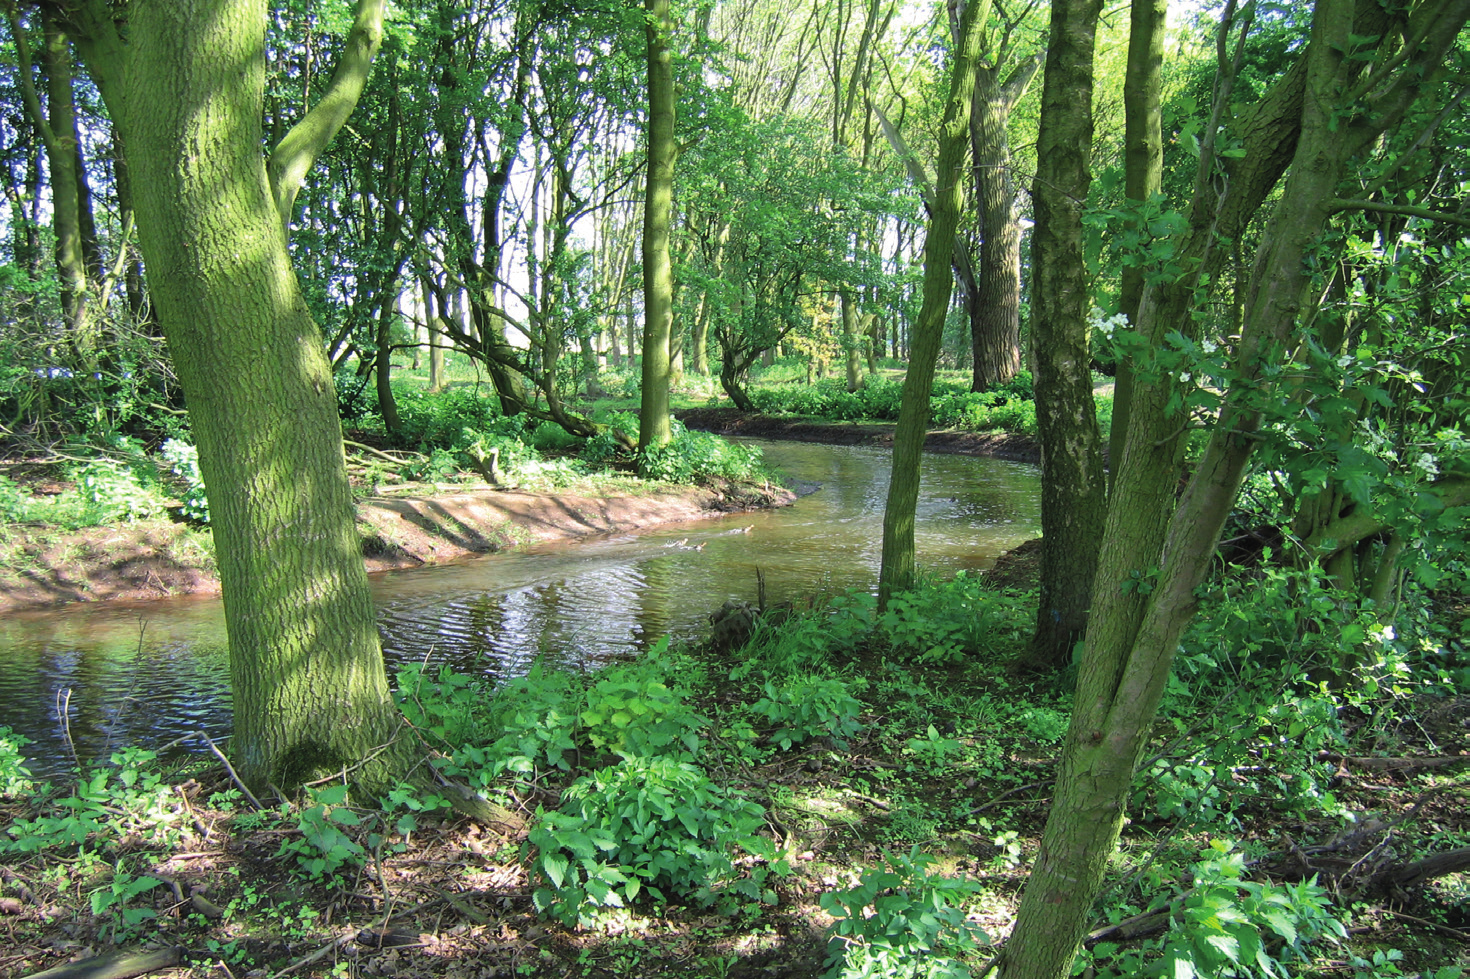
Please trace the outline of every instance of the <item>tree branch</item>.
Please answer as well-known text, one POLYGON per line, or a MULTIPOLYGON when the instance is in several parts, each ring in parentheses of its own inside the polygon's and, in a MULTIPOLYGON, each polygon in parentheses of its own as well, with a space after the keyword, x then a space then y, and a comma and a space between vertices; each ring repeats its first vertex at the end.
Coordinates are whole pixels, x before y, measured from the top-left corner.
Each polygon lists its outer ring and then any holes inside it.
POLYGON ((382 42, 385 0, 357 0, 354 21, 332 78, 319 101, 282 139, 270 156, 268 168, 273 197, 283 224, 288 226, 296 197, 308 171, 352 113, 368 80, 372 62, 382 42))
POLYGON ((1349 210, 1371 211, 1416 217, 1431 221, 1435 221, 1470 227, 1470 218, 1443 211, 1409 205, 1401 205, 1356 199, 1334 199, 1327 202, 1329 210, 1333 213, 1349 210))

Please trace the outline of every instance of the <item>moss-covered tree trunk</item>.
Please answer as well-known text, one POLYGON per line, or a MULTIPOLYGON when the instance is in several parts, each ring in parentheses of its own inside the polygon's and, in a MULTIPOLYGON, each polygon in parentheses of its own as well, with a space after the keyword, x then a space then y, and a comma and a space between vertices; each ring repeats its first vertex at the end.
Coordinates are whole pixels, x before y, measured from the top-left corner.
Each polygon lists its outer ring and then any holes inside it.
MULTIPOLYGON (((1209 571, 1222 527, 1238 494, 1268 402, 1279 398, 1280 353, 1303 339, 1300 319, 1314 266, 1348 163, 1406 115, 1420 91, 1427 91, 1455 37, 1470 17, 1470 0, 1455 0, 1400 53, 1392 66, 1372 65, 1351 52, 1354 35, 1363 39, 1361 16, 1382 10, 1370 2, 1318 0, 1302 68, 1281 82, 1306 91, 1306 99, 1284 101, 1268 94, 1257 113, 1285 104, 1297 107, 1290 167, 1244 288, 1243 330, 1232 357, 1232 381, 1210 439, 1182 497, 1159 533, 1153 530, 1159 467, 1157 432, 1165 403, 1152 398, 1138 401, 1128 430, 1098 570, 1098 585, 1074 705, 1046 831, 1012 931, 998 962, 1000 979, 1059 979, 1066 976, 1088 926, 1123 820, 1135 766, 1146 745, 1180 638, 1195 613, 1197 589, 1209 571), (1143 596, 1122 586, 1134 571, 1151 566, 1159 570, 1153 589, 1143 596), (1372 95, 1353 92, 1361 73, 1377 67, 1372 95)), ((1279 140, 1247 141, 1247 156, 1237 176, 1280 174, 1285 166, 1274 162, 1279 140)), ((1228 205, 1216 198, 1216 217, 1245 205, 1247 215, 1268 195, 1273 182, 1241 180, 1254 189, 1228 205)), ((1145 290, 1140 318, 1151 318, 1151 287, 1145 290)))
POLYGON ((354 519, 330 366, 288 258, 281 220, 261 151, 267 7, 263 0, 138 0, 129 6, 126 33, 115 30, 109 4, 88 4, 91 59, 110 108, 123 130, 137 201, 139 234, 152 294, 187 400, 208 493, 230 645, 235 734, 231 753, 248 785, 286 787, 356 766, 356 780, 379 785, 401 773, 400 719, 390 696, 354 519))
POLYGON ((1073 648, 1086 629, 1105 506, 1101 444, 1092 393, 1087 318, 1091 302, 1082 250, 1082 212, 1090 183, 1094 41, 1101 4, 1098 0, 1055 0, 1052 9, 1037 149, 1037 171, 1033 185, 1034 221, 1032 252, 1031 336, 1034 350, 1037 423, 1042 458, 1041 513, 1043 534, 1040 601, 1028 666, 1051 671, 1070 662, 1073 648))
POLYGON ((648 169, 643 228, 644 302, 644 325, 639 443, 642 448, 662 445, 671 440, 670 405, 671 368, 670 354, 673 314, 673 281, 670 251, 670 221, 676 148, 674 135, 675 99, 669 35, 672 25, 669 0, 646 0, 649 116, 648 125, 648 169))
MULTIPOLYGON (((1129 44, 1124 89, 1125 127, 1125 195, 1129 201, 1142 204, 1161 191, 1162 181, 1161 71, 1168 0, 1137 0, 1131 5, 1129 44)), ((1134 366, 1126 356, 1116 366, 1112 423, 1109 438, 1109 485, 1111 489, 1121 460, 1133 395, 1134 366)), ((1124 266, 1121 276, 1119 310, 1131 324, 1137 327, 1144 286, 1143 270, 1137 265, 1124 266)))
POLYGON ((894 592, 912 587, 916 565, 914 528, 923 444, 930 417, 930 393, 946 315, 951 301, 954 280, 951 268, 959 217, 963 202, 970 117, 982 29, 990 8, 989 0, 970 0, 962 14, 953 57, 949 94, 942 123, 935 195, 924 250, 923 302, 911 332, 910 353, 892 451, 892 471, 884 516, 879 587, 879 605, 885 605, 894 592))

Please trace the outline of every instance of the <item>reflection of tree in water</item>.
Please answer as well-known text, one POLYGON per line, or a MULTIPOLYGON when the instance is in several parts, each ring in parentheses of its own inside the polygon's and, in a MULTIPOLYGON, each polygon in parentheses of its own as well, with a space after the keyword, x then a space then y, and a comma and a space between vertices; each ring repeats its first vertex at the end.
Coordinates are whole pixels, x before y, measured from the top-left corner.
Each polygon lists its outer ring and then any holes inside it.
POLYGON ((642 581, 629 597, 634 614, 633 638, 639 650, 646 650, 659 638, 670 631, 669 601, 680 581, 681 558, 673 556, 660 556, 644 562, 640 565, 642 581))

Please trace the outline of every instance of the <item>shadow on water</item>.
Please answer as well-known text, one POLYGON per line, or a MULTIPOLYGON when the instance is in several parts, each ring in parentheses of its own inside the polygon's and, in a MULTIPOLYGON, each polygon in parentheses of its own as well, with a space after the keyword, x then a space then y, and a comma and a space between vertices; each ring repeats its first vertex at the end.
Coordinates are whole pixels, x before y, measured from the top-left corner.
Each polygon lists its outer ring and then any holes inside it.
MULTIPOLYGON (((665 634, 694 639, 707 627, 707 614, 729 599, 756 600, 756 568, 765 574, 768 601, 779 601, 850 588, 873 588, 879 564, 890 457, 881 449, 782 442, 761 444, 769 463, 801 483, 822 487, 788 508, 663 527, 639 534, 548 545, 374 577, 373 586, 390 671, 404 662, 423 661, 498 678, 524 673, 538 656, 569 665, 594 665, 614 655, 638 651, 665 634)), ((126 744, 157 748, 201 730, 218 738, 230 731, 227 655, 222 612, 217 599, 189 598, 147 603, 76 606, 0 617, 0 723, 37 742, 25 749, 33 772, 55 774, 71 767, 70 741, 83 759, 102 758, 126 744)), ((987 568, 999 552, 1039 533, 1038 470, 1032 465, 951 455, 925 456, 916 537, 920 567, 940 573, 987 568)))

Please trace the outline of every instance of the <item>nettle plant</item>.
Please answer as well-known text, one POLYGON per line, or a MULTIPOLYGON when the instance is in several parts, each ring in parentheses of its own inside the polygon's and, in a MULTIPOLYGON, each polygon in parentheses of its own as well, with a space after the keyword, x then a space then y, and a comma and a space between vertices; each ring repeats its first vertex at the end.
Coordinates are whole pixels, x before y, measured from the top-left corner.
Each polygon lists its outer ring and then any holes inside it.
POLYGON ((988 935, 967 920, 964 904, 983 888, 975 881, 934 873, 935 859, 914 846, 908 854, 884 853, 882 866, 865 870, 856 886, 820 896, 820 906, 836 919, 831 929, 828 979, 966 979, 972 974, 961 958, 990 943, 988 935))
POLYGON ((762 886, 770 871, 785 873, 786 863, 777 857, 772 843, 758 834, 764 823, 764 810, 739 793, 720 788, 696 764, 670 757, 634 757, 577 780, 566 790, 560 811, 539 811, 528 841, 531 875, 538 885, 533 896, 536 909, 571 925, 591 919, 599 908, 622 908, 646 896, 659 903, 675 899, 730 909, 740 900, 772 900, 762 886))
POLYGON ((780 682, 768 681, 762 687, 764 696, 751 706, 751 711, 772 727, 769 739, 783 750, 815 738, 829 737, 838 748, 846 748, 847 739, 861 731, 862 726, 858 719, 863 706, 851 693, 852 685, 839 679, 810 676, 797 676, 780 682))
POLYGON ((1313 879, 1289 885, 1247 880, 1244 856, 1229 841, 1215 840, 1192 870, 1192 886, 1177 893, 1167 904, 1171 924, 1164 936, 1126 949, 1115 943, 1101 942, 1082 956, 1081 962, 1102 979, 1158 975, 1180 977, 1236 977, 1240 979, 1276 979, 1294 974, 1293 964, 1309 962, 1309 946, 1318 942, 1338 942, 1346 938, 1346 929, 1332 913, 1327 892, 1313 879))

